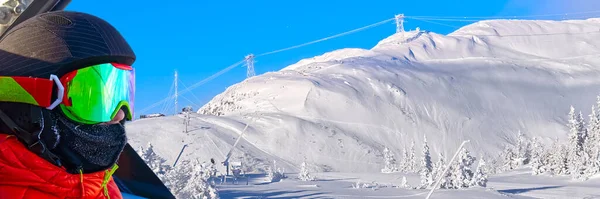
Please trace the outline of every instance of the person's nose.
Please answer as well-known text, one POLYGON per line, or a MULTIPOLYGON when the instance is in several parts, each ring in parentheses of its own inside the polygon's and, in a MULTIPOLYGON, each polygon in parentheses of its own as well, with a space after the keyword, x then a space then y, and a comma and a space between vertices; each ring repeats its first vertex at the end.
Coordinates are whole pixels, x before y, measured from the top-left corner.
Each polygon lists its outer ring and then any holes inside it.
POLYGON ((125 114, 123 110, 119 110, 119 111, 111 121, 103 123, 104 124, 115 124, 119 123, 125 118, 125 114))

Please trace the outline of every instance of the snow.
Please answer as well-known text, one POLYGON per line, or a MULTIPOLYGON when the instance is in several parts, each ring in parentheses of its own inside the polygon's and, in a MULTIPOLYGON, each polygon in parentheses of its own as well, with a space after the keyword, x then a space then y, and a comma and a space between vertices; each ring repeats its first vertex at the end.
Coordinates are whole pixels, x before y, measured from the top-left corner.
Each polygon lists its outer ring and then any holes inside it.
MULTIPOLYGON (((571 105, 587 116, 600 90, 600 19, 564 21, 496 20, 479 22, 464 27, 448 35, 442 35, 426 31, 415 31, 393 35, 382 40, 371 49, 341 49, 312 58, 302 60, 279 71, 253 77, 230 87, 192 115, 189 133, 184 132, 183 115, 138 120, 127 125, 130 141, 134 147, 141 147, 151 143, 155 146, 155 152, 172 164, 184 145, 188 145, 180 158, 207 161, 213 158, 220 163, 244 127, 250 124, 231 161, 242 161, 248 171, 262 172, 273 160, 288 173, 298 172, 304 160, 318 180, 298 184, 291 177, 280 182, 238 187, 222 186, 220 196, 242 193, 282 197, 345 197, 353 197, 363 190, 350 190, 352 182, 326 181, 328 175, 340 174, 339 178, 358 178, 367 182, 384 182, 387 176, 393 176, 398 186, 403 174, 380 174, 384 164, 383 151, 386 146, 397 157, 414 142, 417 148, 421 148, 426 135, 433 161, 439 160, 437 154, 453 154, 463 140, 470 140, 466 147, 474 157, 493 158, 508 145, 516 145, 519 131, 529 138, 538 137, 543 146, 556 138, 567 140, 567 115, 571 105), (314 187, 296 186, 318 184, 316 192, 314 187), (355 177, 359 174, 369 174, 363 177, 355 177)), ((501 198, 511 194, 530 197, 561 198, 580 196, 595 192, 586 186, 598 185, 599 181, 590 180, 592 184, 579 184, 564 180, 551 183, 546 176, 532 176, 529 167, 526 174, 517 174, 507 177, 489 176, 488 187, 503 188, 505 192, 474 188, 459 191, 443 190, 435 193, 448 197, 501 198)), ((372 192, 374 196, 425 197, 426 190, 386 189, 372 192)), ((407 176, 410 186, 418 185, 418 176, 407 176)))

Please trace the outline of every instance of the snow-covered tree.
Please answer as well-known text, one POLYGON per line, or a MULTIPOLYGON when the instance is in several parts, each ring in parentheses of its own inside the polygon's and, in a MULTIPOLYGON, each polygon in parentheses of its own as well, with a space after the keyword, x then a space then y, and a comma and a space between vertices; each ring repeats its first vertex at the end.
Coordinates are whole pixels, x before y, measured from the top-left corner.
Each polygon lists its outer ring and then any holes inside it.
POLYGON ((410 186, 407 181, 406 176, 403 176, 400 187, 403 188, 407 189, 411 187, 410 186))
POLYGON ((475 186, 486 187, 487 185, 488 178, 487 173, 485 170, 485 162, 483 158, 481 158, 475 172, 473 177, 470 183, 470 186, 475 186))
POLYGON ((574 177, 579 178, 581 174, 585 172, 585 153, 584 148, 585 142, 587 138, 587 131, 580 111, 579 114, 575 114, 575 109, 571 106, 569 114, 569 120, 567 125, 569 128, 569 135, 568 160, 568 172, 574 176, 574 177))
POLYGON ((433 176, 433 182, 437 181, 440 177, 442 178, 440 182, 440 184, 438 188, 449 188, 450 180, 450 172, 446 173, 443 177, 441 176, 444 171, 445 168, 446 170, 446 159, 442 153, 438 153, 438 161, 433 164, 433 172, 431 172, 431 176, 433 176))
POLYGON ((412 141, 409 156, 409 171, 413 172, 418 171, 418 169, 416 157, 415 147, 415 143, 416 142, 412 141))
POLYGON ((302 181, 312 181, 316 179, 312 176, 310 174, 306 165, 306 162, 302 162, 300 172, 298 178, 299 179, 302 181))
POLYGON ((549 165, 547 168, 552 175, 565 175, 569 174, 568 169, 568 158, 567 160, 568 152, 567 148, 564 144, 560 144, 557 138, 555 142, 553 145, 550 157, 549 165))
POLYGON ((140 152, 140 156, 159 178, 160 179, 164 182, 166 173, 172 168, 166 163, 166 160, 155 153, 154 149, 152 144, 148 144, 147 148, 141 148, 140 152))
POLYGON ((587 131, 580 111, 577 115, 572 105, 570 108, 568 124, 567 125, 569 129, 569 147, 570 145, 569 153, 573 155, 581 156, 581 152, 583 152, 583 147, 584 143, 587 138, 587 131))
POLYGON ((533 139, 532 144, 532 151, 531 162, 532 174, 534 175, 538 175, 546 172, 546 170, 548 162, 548 156, 546 152, 544 151, 544 147, 541 145, 536 136, 536 138, 533 139))
POLYGON ((438 161, 433 164, 432 177, 433 175, 434 181, 438 179, 439 175, 443 170, 445 165, 445 161, 444 157, 442 153, 439 153, 438 156, 438 161))
POLYGON ((502 153, 498 155, 497 156, 490 159, 486 162, 485 168, 489 175, 490 174, 497 174, 497 173, 502 171, 503 170, 504 162, 502 153))
POLYGON ((425 188, 431 186, 434 182, 432 174, 433 170, 433 165, 431 159, 428 143, 427 145, 427 139, 425 135, 424 137, 424 141, 422 155, 422 160, 420 172, 421 182, 421 187, 425 188))
POLYGON ((219 198, 218 192, 214 186, 208 182, 212 172, 209 167, 205 167, 204 165, 185 165, 187 166, 191 166, 191 174, 185 183, 184 182, 185 186, 177 194, 177 198, 203 199, 212 199, 219 198))
POLYGON ((598 96, 597 106, 592 106, 591 113, 589 116, 589 120, 587 129, 588 131, 588 138, 586 147, 586 151, 590 152, 594 151, 598 147, 600 140, 600 96, 598 96))
POLYGON ((384 168, 380 171, 383 173, 388 173, 397 172, 398 170, 396 163, 396 160, 394 156, 393 152, 390 151, 389 148, 385 147, 383 153, 385 164, 384 168))
POLYGON ((209 179, 211 176, 211 169, 202 165, 194 164, 188 160, 182 160, 177 166, 167 172, 165 184, 174 195, 178 198, 191 198, 196 199, 200 198, 205 199, 214 199, 219 198, 217 190, 213 184, 209 183, 209 179))
POLYGON ((587 139, 584 144, 584 149, 586 156, 584 157, 586 166, 584 173, 585 179, 600 172, 600 161, 599 157, 600 149, 600 96, 597 96, 596 106, 592 106, 591 114, 589 116, 589 121, 587 129, 587 139))
POLYGON ((530 158, 531 153, 530 144, 527 139, 521 131, 518 131, 518 135, 516 148, 514 151, 516 154, 516 160, 515 160, 517 165, 525 165, 529 163, 531 156, 530 158))
POLYGON ((585 174, 586 179, 596 174, 600 173, 600 149, 596 148, 595 150, 590 153, 587 153, 588 157, 588 164, 586 169, 585 174))
POLYGON ((402 158, 400 162, 400 167, 399 169, 404 172, 409 172, 409 170, 410 164, 408 151, 406 147, 403 148, 402 158))
POLYGON ((503 163, 502 170, 506 171, 511 170, 517 168, 516 157, 515 153, 514 153, 513 149, 507 146, 501 154, 502 156, 503 163))
POLYGON ((182 160, 180 163, 166 174, 166 179, 164 182, 165 184, 175 196, 176 195, 185 187, 192 175, 192 168, 191 164, 189 160, 182 160))
POLYGON ((432 176, 434 176, 434 184, 440 177, 441 179, 438 189, 439 188, 452 188, 451 183, 451 176, 452 168, 450 168, 448 172, 443 176, 442 175, 447 165, 445 161, 446 161, 444 155, 440 152, 438 156, 438 160, 434 165, 434 169, 432 173, 432 176))
POLYGON ((452 183, 453 188, 458 189, 469 187, 471 181, 474 174, 472 170, 471 169, 471 165, 475 162, 475 158, 471 156, 466 148, 463 148, 460 152, 457 162, 453 164, 454 166, 452 173, 451 183, 452 183))
POLYGON ((269 182, 278 182, 287 177, 282 169, 276 167, 276 162, 274 159, 273 164, 273 166, 267 166, 265 170, 266 170, 267 174, 267 179, 268 177, 269 182))

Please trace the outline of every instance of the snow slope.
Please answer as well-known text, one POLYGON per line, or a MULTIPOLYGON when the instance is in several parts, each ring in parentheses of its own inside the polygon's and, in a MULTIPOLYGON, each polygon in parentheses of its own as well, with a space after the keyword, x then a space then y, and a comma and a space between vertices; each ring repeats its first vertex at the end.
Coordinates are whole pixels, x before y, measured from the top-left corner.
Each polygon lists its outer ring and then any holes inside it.
POLYGON ((384 39, 371 49, 343 49, 300 61, 281 70, 254 77, 232 86, 205 105, 198 113, 216 116, 196 116, 195 125, 211 127, 188 134, 182 133, 181 116, 138 120, 128 125, 128 132, 135 147, 151 143, 161 146, 156 152, 174 161, 184 143, 195 146, 185 154, 192 157, 214 157, 226 152, 247 123, 251 124, 245 137, 245 157, 250 161, 268 163, 275 159, 288 169, 294 170, 304 159, 321 171, 359 172, 378 172, 383 166, 382 150, 386 145, 399 157, 403 149, 415 141, 418 153, 425 134, 435 161, 439 152, 449 157, 463 140, 472 140, 467 147, 476 156, 497 153, 506 144, 515 143, 517 132, 522 131, 528 136, 541 136, 547 141, 553 138, 566 138, 566 116, 571 105, 587 114, 600 88, 600 19, 568 21, 536 21, 504 20, 484 21, 466 26, 448 35, 424 31, 396 34, 384 39), (210 141, 204 136, 209 136, 215 141, 210 141), (221 152, 215 150, 215 144, 221 152))
MULTIPOLYGON (((419 176, 414 174, 394 173, 390 174, 374 173, 348 173, 329 172, 325 173, 312 173, 317 177, 317 181, 300 181, 293 176, 281 182, 273 183, 266 182, 263 176, 252 176, 249 185, 234 185, 230 184, 217 185, 221 197, 226 198, 343 198, 416 198, 421 199, 425 198, 430 190, 426 189, 414 189, 400 188, 402 176, 407 178, 408 185, 413 186, 420 184, 419 176), (357 183, 367 184, 367 188, 356 189, 351 187, 357 183), (380 188, 374 188, 377 183, 380 188)), ((549 176, 544 175, 532 177, 530 169, 518 169, 513 171, 490 177, 486 188, 477 187, 461 190, 451 190, 445 189, 437 190, 433 193, 431 198, 475 198, 479 199, 504 198, 524 198, 565 199, 600 198, 597 188, 600 183, 600 179, 591 179, 584 182, 571 180, 569 177, 549 176)))

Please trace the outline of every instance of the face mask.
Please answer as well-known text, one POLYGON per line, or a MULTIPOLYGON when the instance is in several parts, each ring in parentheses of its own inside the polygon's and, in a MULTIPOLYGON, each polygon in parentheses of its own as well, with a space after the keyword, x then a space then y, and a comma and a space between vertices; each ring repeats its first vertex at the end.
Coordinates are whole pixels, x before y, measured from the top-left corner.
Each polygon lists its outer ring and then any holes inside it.
POLYGON ((59 142, 52 151, 58 155, 69 173, 78 174, 81 170, 84 173, 90 173, 108 169, 114 165, 118 159, 127 142, 125 131, 123 124, 113 124, 107 125, 103 124, 87 125, 76 123, 66 118, 60 114, 53 114, 53 118, 57 121, 55 127, 59 135, 59 142))

